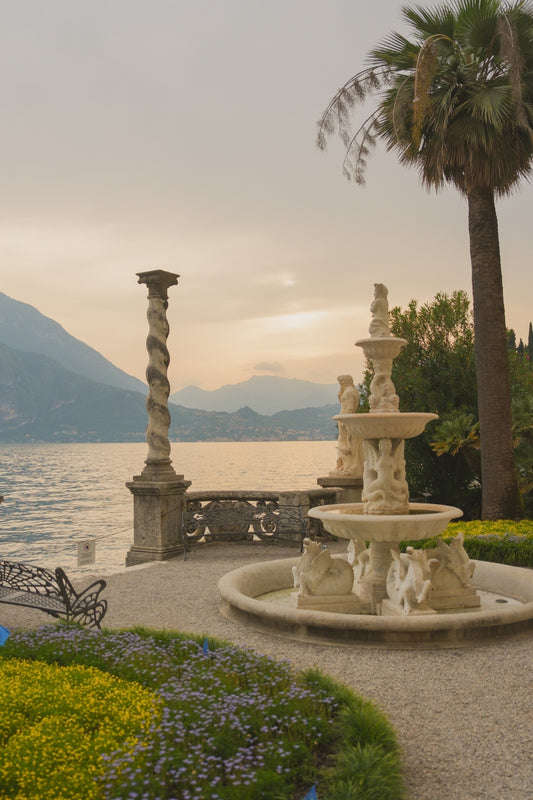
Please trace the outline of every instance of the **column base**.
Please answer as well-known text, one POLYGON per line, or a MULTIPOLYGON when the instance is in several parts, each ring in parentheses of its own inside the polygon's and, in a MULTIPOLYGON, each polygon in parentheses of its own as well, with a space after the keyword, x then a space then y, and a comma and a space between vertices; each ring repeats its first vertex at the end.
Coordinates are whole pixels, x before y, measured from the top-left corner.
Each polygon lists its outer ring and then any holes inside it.
POLYGON ((173 477, 169 480, 146 480, 145 472, 125 484, 134 496, 134 541, 126 557, 126 566, 131 566, 152 561, 168 560, 182 554, 184 549, 183 536, 183 514, 185 507, 185 492, 192 482, 183 480, 183 476, 175 475, 172 469, 173 477))
POLYGON ((127 553, 125 564, 126 567, 136 566, 145 563, 169 560, 177 557, 183 555, 184 551, 183 545, 167 549, 166 551, 149 548, 136 547, 134 544, 127 553))

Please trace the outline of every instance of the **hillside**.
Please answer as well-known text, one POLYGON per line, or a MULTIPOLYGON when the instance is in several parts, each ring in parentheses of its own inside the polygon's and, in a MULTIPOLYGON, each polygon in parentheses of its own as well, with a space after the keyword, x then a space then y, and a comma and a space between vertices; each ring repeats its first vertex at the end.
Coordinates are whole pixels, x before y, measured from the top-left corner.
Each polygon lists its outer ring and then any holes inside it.
POLYGON ((140 392, 146 392, 145 383, 119 369, 95 350, 69 334, 56 322, 42 314, 31 305, 15 300, 0 292, 0 342, 15 350, 43 355, 54 360, 66 369, 91 380, 118 388, 140 392))
MULTIPOLYGON (((21 352, 0 344, 0 442, 121 442, 144 441, 147 418, 144 393, 123 390, 96 382, 69 371, 53 360, 38 354, 21 352)), ((331 418, 338 410, 338 405, 281 412, 270 416, 263 416, 246 407, 232 413, 203 411, 169 404, 172 421, 169 431, 169 439, 177 441, 243 441, 313 439, 335 439, 336 427, 331 418)))

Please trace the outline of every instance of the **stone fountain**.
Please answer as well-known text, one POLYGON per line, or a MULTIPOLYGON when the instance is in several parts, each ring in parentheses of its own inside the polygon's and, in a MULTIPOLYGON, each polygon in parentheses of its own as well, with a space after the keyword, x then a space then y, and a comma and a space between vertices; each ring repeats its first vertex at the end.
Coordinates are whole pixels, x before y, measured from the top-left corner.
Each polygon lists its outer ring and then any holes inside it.
POLYGON ((503 565, 471 561, 463 547, 463 534, 458 534, 449 546, 440 537, 432 550, 411 547, 400 553, 401 541, 415 542, 441 536, 450 521, 463 515, 461 510, 452 506, 409 502, 409 488, 406 480, 404 440, 420 435, 437 414, 402 412, 391 376, 393 361, 408 342, 393 336, 389 330, 387 288, 375 283, 369 337, 356 342, 374 368, 367 413, 342 413, 335 417, 355 448, 362 442, 364 458, 361 502, 327 505, 310 509, 309 516, 319 519, 327 531, 340 540, 349 540, 347 553, 335 553, 306 538, 302 557, 260 563, 233 571, 222 578, 219 584, 223 614, 296 638, 402 646, 457 644, 529 627, 533 621, 533 571, 503 565))
MULTIPOLYGON (((468 558, 464 550, 454 554, 455 558, 445 558, 442 546, 439 558, 428 558, 424 551, 409 550, 406 557, 400 557, 399 542, 431 538, 442 533, 451 519, 463 516, 460 509, 449 506, 409 502, 409 490, 406 478, 404 451, 404 440, 420 435, 429 421, 438 418, 434 413, 403 413, 399 411, 399 399, 391 378, 393 360, 407 343, 404 339, 393 337, 389 328, 387 289, 383 284, 375 284, 374 300, 371 305, 370 337, 356 342, 374 367, 374 376, 370 386, 369 413, 337 415, 335 419, 363 442, 364 460, 362 502, 319 507, 310 510, 309 515, 320 519, 326 530, 333 535, 351 541, 350 560, 354 565, 355 592, 361 603, 361 610, 372 613, 435 613, 428 603, 432 587, 431 575, 438 570, 441 584, 448 572, 453 573, 459 565, 463 577, 468 571, 468 558)), ((477 603, 466 584, 462 587, 466 602, 477 603)), ((459 599, 456 591, 454 603, 459 599)))

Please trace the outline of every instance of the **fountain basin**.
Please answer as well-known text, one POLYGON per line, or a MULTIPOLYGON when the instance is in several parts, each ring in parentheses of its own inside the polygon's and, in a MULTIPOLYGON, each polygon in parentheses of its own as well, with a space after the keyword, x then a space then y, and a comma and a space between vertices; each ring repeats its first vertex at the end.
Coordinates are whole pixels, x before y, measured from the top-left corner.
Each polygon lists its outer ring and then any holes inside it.
POLYGON ((409 503, 409 514, 389 515, 365 514, 363 503, 327 505, 311 508, 307 514, 320 520, 327 531, 337 537, 350 540, 356 539, 374 542, 383 542, 398 543, 402 541, 428 539, 441 534, 452 519, 462 516, 462 511, 455 507, 425 503, 409 503))
POLYGON ((472 584, 479 590, 490 594, 492 601, 475 612, 421 616, 411 615, 392 617, 358 614, 347 614, 297 609, 290 606, 261 600, 261 595, 292 587, 292 569, 300 559, 295 558, 258 563, 235 570, 227 574, 220 580, 218 588, 222 599, 220 610, 225 617, 249 623, 255 628, 276 635, 323 644, 362 645, 382 646, 391 648, 452 647, 519 633, 533 626, 533 570, 476 560, 472 584))
POLYGON ((407 439, 416 437, 422 433, 429 422, 438 418, 438 414, 421 412, 383 412, 375 413, 371 412, 356 414, 340 414, 333 417, 333 419, 341 422, 354 434, 363 439, 407 439))
POLYGON ((402 338, 396 337, 392 336, 366 338, 355 341, 356 346, 361 347, 366 357, 371 360, 378 359, 394 359, 400 353, 402 349, 409 342, 402 338))

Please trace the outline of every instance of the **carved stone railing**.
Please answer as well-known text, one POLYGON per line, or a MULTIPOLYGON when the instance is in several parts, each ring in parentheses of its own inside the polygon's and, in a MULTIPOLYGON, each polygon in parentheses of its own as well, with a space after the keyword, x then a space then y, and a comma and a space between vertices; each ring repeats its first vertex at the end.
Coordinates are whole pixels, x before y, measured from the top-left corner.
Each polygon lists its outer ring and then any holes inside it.
POLYGON ((186 543, 216 541, 248 541, 259 540, 264 542, 293 543, 301 544, 303 537, 307 535, 322 538, 328 534, 319 529, 319 522, 306 516, 310 507, 334 501, 335 491, 325 488, 305 492, 229 491, 186 492, 185 496, 184 535, 186 543))

